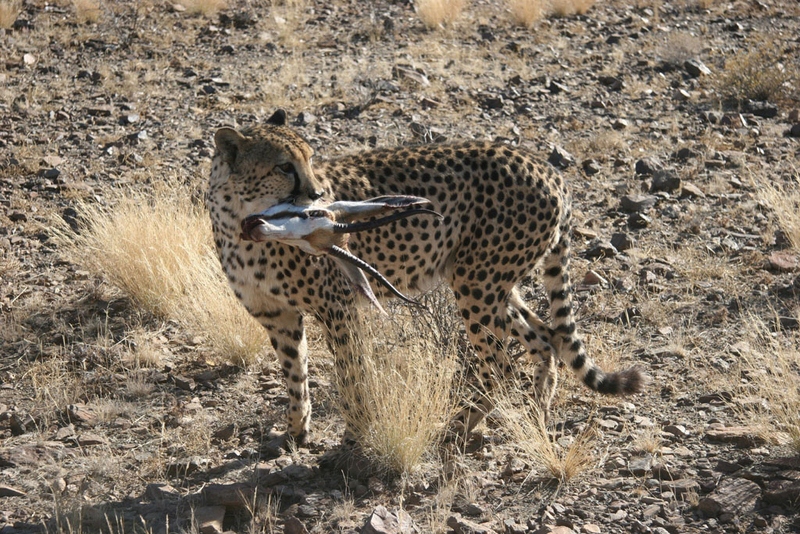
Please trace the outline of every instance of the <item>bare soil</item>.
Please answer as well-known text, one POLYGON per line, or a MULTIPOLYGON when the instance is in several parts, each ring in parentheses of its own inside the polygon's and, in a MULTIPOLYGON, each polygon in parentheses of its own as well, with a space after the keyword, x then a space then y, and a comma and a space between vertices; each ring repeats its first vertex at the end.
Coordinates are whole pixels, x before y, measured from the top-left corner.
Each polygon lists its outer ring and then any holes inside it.
MULTIPOLYGON (((360 532, 379 505, 406 525, 384 532, 564 532, 643 533, 800 532, 800 462, 777 425, 764 436, 744 414, 765 402, 740 364, 743 353, 752 352, 754 324, 764 322, 778 341, 789 343, 798 327, 798 255, 757 193, 761 183, 791 184, 798 179, 799 133, 800 9, 796 1, 600 1, 585 15, 541 20, 531 30, 514 26, 501 1, 475 1, 447 30, 427 31, 406 1, 235 1, 217 14, 193 17, 167 1, 100 2, 98 19, 80 21, 73 3, 26 0, 13 27, 0 35, 0 532, 196 532, 208 517, 222 517, 222 529, 237 532, 360 532), (61 256, 50 231, 58 218, 76 227, 75 200, 107 201, 109 188, 148 188, 165 175, 178 176, 202 197, 217 126, 262 121, 281 106, 321 157, 406 143, 485 138, 526 146, 564 171, 575 195, 574 269, 580 326, 596 359, 609 369, 641 364, 653 379, 645 393, 622 401, 594 396, 563 371, 551 427, 564 447, 586 426, 595 427, 594 465, 569 483, 558 484, 519 453, 498 412, 489 417, 446 477, 437 460, 407 480, 328 468, 318 460, 337 448, 342 426, 335 407, 329 356, 317 331, 312 340, 312 394, 316 419, 310 444, 287 453, 273 446, 284 425, 285 390, 269 354, 247 369, 230 366, 204 348, 201 335, 144 314, 112 286, 61 256), (758 49, 773 51, 788 76, 782 89, 755 101, 722 99, 747 54, 758 49)), ((538 306, 543 295, 532 277, 525 295, 538 306)), ((775 378, 777 388, 797 388, 796 375, 775 378)))

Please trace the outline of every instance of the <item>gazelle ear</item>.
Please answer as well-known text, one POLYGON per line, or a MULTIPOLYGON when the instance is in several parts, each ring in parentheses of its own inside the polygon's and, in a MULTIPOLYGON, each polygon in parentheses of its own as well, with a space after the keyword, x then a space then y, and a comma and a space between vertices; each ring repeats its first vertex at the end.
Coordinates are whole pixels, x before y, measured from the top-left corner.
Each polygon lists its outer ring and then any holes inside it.
POLYGON ((245 139, 243 135, 234 129, 229 127, 224 127, 217 130, 215 137, 215 142, 216 150, 229 165, 233 166, 241 146, 245 139))
POLYGON ((286 122, 286 112, 282 109, 277 109, 273 114, 266 122, 273 125, 280 126, 285 126, 286 122))

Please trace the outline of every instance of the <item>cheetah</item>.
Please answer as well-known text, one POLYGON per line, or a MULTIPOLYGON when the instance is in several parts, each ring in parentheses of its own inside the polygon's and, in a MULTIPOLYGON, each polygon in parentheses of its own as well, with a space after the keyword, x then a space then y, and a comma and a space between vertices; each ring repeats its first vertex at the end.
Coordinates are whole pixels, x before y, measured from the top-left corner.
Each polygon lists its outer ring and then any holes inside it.
MULTIPOLYGON (((218 256, 234 294, 266 330, 277 354, 288 389, 287 437, 301 443, 309 434, 311 414, 308 379, 308 347, 305 326, 306 316, 316 317, 323 326, 338 369, 360 357, 353 350, 351 326, 358 317, 360 296, 351 279, 329 255, 311 255, 301 248, 273 241, 254 242, 241 232, 243 219, 279 204, 310 206, 316 202, 355 201, 394 195, 423 196, 442 217, 407 217, 374 229, 351 234, 348 249, 385 276, 395 286, 405 292, 424 292, 445 281, 453 292, 476 358, 476 377, 480 386, 451 423, 451 435, 465 438, 493 407, 488 393, 497 382, 512 377, 514 370, 504 346, 513 337, 539 362, 533 377, 534 394, 543 411, 549 408, 556 386, 558 361, 565 362, 592 391, 618 395, 641 392, 646 378, 638 366, 607 374, 591 360, 576 329, 569 276, 571 203, 562 175, 521 148, 496 143, 474 141, 379 149, 312 164, 313 150, 303 137, 286 125, 286 113, 279 109, 266 122, 240 130, 224 127, 216 132, 207 201, 218 256), (551 305, 549 326, 525 304, 517 285, 535 266, 541 266, 543 281, 551 305)), ((375 287, 378 299, 393 296, 384 286, 375 287)))

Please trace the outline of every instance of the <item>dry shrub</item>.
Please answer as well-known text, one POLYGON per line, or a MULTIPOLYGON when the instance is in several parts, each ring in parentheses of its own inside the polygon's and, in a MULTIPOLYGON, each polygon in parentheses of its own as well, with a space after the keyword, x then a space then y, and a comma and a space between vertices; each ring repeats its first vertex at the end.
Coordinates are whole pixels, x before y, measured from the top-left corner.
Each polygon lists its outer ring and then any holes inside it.
POLYGON ((11 28, 21 12, 22 6, 22 0, 0 0, 0 28, 7 29, 11 28))
POLYGON ((704 45, 704 41, 699 37, 689 32, 683 31, 676 31, 668 34, 663 42, 658 46, 657 55, 664 64, 677 68, 681 68, 685 61, 695 58, 702 52, 704 45))
POLYGON ((796 332, 786 332, 777 327, 777 332, 772 332, 766 323, 758 317, 752 315, 747 323, 752 326, 749 332, 751 350, 740 350, 741 387, 740 394, 734 400, 754 397, 764 401, 733 404, 733 410, 759 428, 761 437, 769 443, 783 443, 787 433, 795 451, 800 453, 800 379, 800 334, 796 332))
POLYGON ((159 181, 149 194, 128 190, 112 191, 107 205, 80 201, 76 206, 82 230, 76 234, 62 227, 55 236, 68 258, 109 281, 122 290, 140 307, 160 318, 174 320, 196 334, 204 336, 205 343, 215 352, 238 364, 250 364, 263 349, 266 341, 266 333, 249 315, 238 302, 225 281, 213 245, 209 218, 204 208, 192 199, 191 190, 174 179, 159 181))
POLYGON ((716 77, 716 90, 723 100, 730 102, 742 102, 746 100, 763 101, 773 101, 781 97, 784 92, 784 85, 791 80, 798 78, 796 62, 792 63, 791 55, 785 54, 778 43, 766 41, 757 41, 744 48, 750 52, 735 54, 725 62, 724 70, 716 77))
POLYGON ((765 177, 754 180, 754 188, 760 201, 773 211, 778 224, 782 229, 794 250, 800 252, 800 174, 796 174, 787 185, 781 185, 765 177))
POLYGON ((502 426, 509 434, 513 444, 525 458, 529 459, 535 466, 543 467, 550 476, 560 483, 567 483, 591 468, 598 461, 593 449, 596 439, 596 432, 593 426, 589 425, 573 438, 566 436, 556 439, 549 434, 545 420, 545 415, 538 406, 523 390, 519 383, 501 387, 494 395, 495 407, 502 415, 502 426), (565 441, 570 443, 563 445, 565 441))
POLYGON ((73 7, 74 5, 77 20, 82 23, 96 23, 100 19, 101 11, 99 2, 96 0, 73 0, 73 7))
POLYGON ((416 3, 417 9, 417 13, 423 23, 427 28, 432 29, 442 28, 452 25, 464 9, 465 4, 465 0, 420 0, 416 3))
POLYGON ((338 388, 342 405, 351 407, 342 411, 344 418, 358 442, 377 467, 393 474, 408 475, 421 465, 426 452, 430 452, 444 434, 443 429, 455 414, 459 398, 459 388, 453 385, 458 360, 455 342, 441 345, 437 335, 422 328, 405 313, 395 314, 390 318, 371 313, 351 329, 359 334, 359 339, 354 341, 354 352, 360 356, 360 362, 351 361, 344 368, 336 367, 338 388))
POLYGON ((200 15, 206 17, 212 16, 223 9, 227 8, 227 0, 181 0, 181 4, 186 8, 186 13, 193 15, 200 15))

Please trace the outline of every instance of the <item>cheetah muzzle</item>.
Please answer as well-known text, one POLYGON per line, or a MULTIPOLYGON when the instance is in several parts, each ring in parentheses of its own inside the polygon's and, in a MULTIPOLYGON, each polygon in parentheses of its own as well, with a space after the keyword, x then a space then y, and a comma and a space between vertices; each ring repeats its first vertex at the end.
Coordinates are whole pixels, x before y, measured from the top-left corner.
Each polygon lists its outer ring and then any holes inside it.
POLYGON ((498 143, 473 141, 380 149, 313 162, 313 149, 305 139, 286 124, 286 113, 279 110, 264 123, 242 129, 224 128, 217 130, 207 200, 219 260, 235 295, 267 331, 286 380, 288 397, 288 436, 302 442, 309 432, 311 417, 305 320, 310 316, 319 319, 338 369, 358 368, 361 356, 357 348, 359 305, 366 300, 379 306, 379 299, 417 294, 446 283, 451 289, 475 356, 475 392, 451 424, 450 435, 465 436, 493 408, 490 391, 501 381, 513 379, 518 373, 506 347, 515 338, 536 364, 532 390, 540 407, 546 414, 556 389, 558 362, 564 362, 588 388, 603 394, 622 395, 644 390, 646 376, 637 365, 621 372, 605 372, 589 357, 576 324, 569 270, 571 253, 571 201, 566 181, 558 171, 525 149, 498 143), (541 318, 523 299, 519 284, 536 268, 549 301, 549 317, 541 318), (417 211, 425 208, 440 214, 437 218, 417 211), (364 272, 380 281, 371 288, 364 272))

